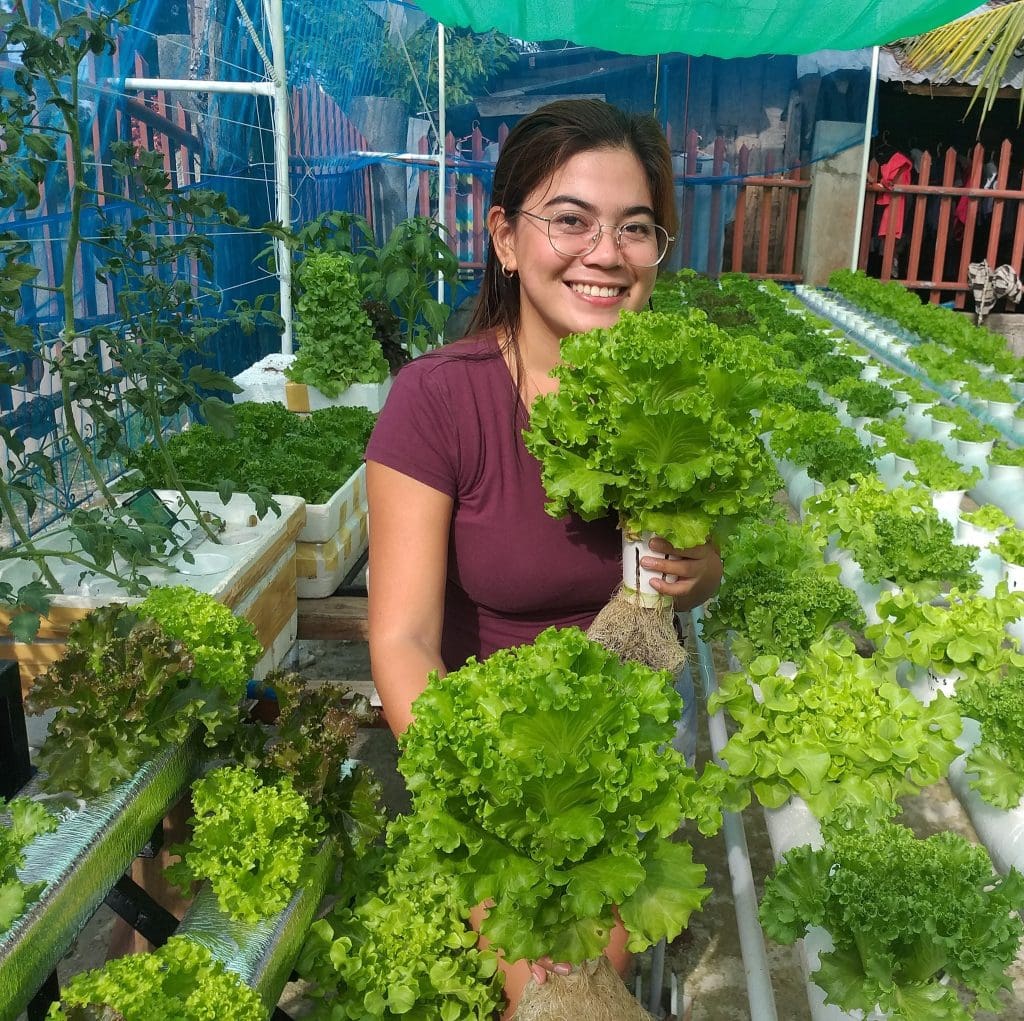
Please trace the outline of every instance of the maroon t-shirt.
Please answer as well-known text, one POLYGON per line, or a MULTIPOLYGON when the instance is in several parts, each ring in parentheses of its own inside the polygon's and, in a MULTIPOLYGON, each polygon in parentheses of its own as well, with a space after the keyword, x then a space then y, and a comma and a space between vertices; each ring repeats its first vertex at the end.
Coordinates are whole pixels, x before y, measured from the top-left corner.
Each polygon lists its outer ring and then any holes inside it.
POLYGON ((621 577, 621 539, 614 516, 587 523, 574 514, 558 520, 546 514, 539 462, 526 450, 521 434, 527 416, 493 332, 469 337, 412 361, 399 372, 367 447, 366 458, 401 472, 453 498, 442 641, 442 658, 448 670, 460 667, 471 654, 481 659, 497 649, 529 643, 548 626, 587 626, 608 600, 621 577))

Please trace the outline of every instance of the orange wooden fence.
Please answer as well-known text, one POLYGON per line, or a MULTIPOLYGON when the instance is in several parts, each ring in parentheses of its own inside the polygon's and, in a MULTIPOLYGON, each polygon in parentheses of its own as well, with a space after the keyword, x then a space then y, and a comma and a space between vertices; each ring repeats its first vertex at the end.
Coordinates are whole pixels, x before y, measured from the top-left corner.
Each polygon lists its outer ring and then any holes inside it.
POLYGON ((963 155, 950 147, 938 158, 923 152, 907 183, 897 183, 888 188, 880 179, 878 160, 870 161, 864 221, 860 244, 859 266, 884 280, 897 279, 909 288, 926 292, 931 303, 952 299, 956 308, 964 309, 969 294, 968 265, 985 258, 991 267, 1009 262, 1019 273, 1024 252, 1024 174, 1014 161, 1012 143, 1007 138, 999 148, 997 161, 980 143, 963 155), (892 212, 884 234, 880 234, 879 199, 887 194, 892 212), (901 230, 895 229, 902 217, 901 230))

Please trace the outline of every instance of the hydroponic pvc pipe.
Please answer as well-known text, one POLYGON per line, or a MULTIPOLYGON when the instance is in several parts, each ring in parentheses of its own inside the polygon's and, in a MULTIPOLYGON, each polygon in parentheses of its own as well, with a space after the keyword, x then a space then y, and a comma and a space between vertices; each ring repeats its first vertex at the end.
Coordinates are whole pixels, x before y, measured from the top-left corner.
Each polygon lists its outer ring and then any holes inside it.
MULTIPOLYGON (((733 813, 723 813, 723 827, 733 885, 742 952, 747 978, 751 1017, 758 1020, 777 1018, 763 936, 758 916, 750 864, 741 820, 733 813), (738 828, 738 842, 734 844, 737 834, 730 827, 730 816, 738 828), (733 870, 735 862, 741 873, 739 884, 733 870)), ((788 849, 805 844, 820 847, 823 842, 818 822, 802 800, 795 798, 778 810, 765 810, 764 816, 774 858, 777 862, 788 849)), ((808 1003, 813 1021, 852 1021, 852 1015, 824 1002, 825 994, 809 977, 819 967, 819 953, 832 949, 830 936, 818 927, 809 930, 799 943, 799 956, 806 983, 808 1003)), ((703 618, 703 610, 699 607, 692 611, 701 676, 706 697, 717 689, 717 680, 710 650, 700 637, 697 626, 703 618)), ((727 740, 724 715, 720 712, 708 718, 714 759, 720 763, 719 755, 727 740)))
MULTIPOLYGON (((25 883, 44 881, 48 884, 39 897, 0 939, 0 1018, 15 1018, 55 968, 76 937, 160 821, 191 781, 199 743, 196 736, 186 743, 169 747, 141 768, 134 777, 104 795, 90 800, 81 811, 62 820, 56 831, 37 837, 25 850, 25 865, 17 873, 25 883)), ((40 794, 39 780, 32 780, 22 794, 31 797, 40 794)))
POLYGON ((329 876, 336 862, 337 847, 333 838, 328 838, 320 847, 302 874, 299 886, 288 905, 278 914, 253 924, 235 921, 220 911, 215 896, 208 885, 204 885, 176 932, 202 945, 259 994, 269 1013, 274 1011, 324 894, 329 876))
MULTIPOLYGON (((776 1021, 777 1015, 763 933, 759 922, 757 900, 742 820, 737 813, 723 812, 723 831, 733 892, 735 910, 746 979, 751 1016, 759 1021, 776 1021)), ((700 636, 699 625, 703 618, 702 608, 697 607, 691 613, 702 684, 706 698, 718 688, 710 650, 700 636)), ((728 738, 722 711, 708 718, 710 738, 715 761, 721 763, 719 756, 728 738)))

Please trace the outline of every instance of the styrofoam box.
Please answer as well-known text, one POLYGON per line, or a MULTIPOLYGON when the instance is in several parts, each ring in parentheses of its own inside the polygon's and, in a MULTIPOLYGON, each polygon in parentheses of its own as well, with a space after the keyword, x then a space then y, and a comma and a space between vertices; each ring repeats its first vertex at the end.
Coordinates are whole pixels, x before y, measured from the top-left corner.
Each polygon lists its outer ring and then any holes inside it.
POLYGON ((382 408, 391 386, 391 377, 386 378, 382 383, 354 384, 335 397, 329 398, 315 388, 288 380, 284 372, 294 359, 293 354, 271 353, 233 378, 234 382, 241 388, 241 392, 232 396, 235 402, 282 403, 291 411, 305 413, 333 406, 363 406, 376 413, 382 408))
POLYGON ((288 410, 299 413, 306 413, 334 406, 341 407, 364 407, 373 412, 380 412, 392 385, 390 375, 381 383, 354 383, 334 397, 328 397, 315 387, 300 383, 286 381, 284 389, 284 402, 288 410))
POLYGON ((323 598, 332 594, 344 578, 357 562, 365 549, 368 541, 367 512, 365 506, 356 508, 345 524, 328 541, 320 543, 298 542, 296 546, 296 589, 298 598, 323 598))
POLYGON ((365 478, 365 464, 361 464, 349 479, 323 504, 306 504, 306 514, 305 525, 297 538, 300 543, 324 543, 330 541, 357 510, 361 509, 365 513, 367 505, 365 478))

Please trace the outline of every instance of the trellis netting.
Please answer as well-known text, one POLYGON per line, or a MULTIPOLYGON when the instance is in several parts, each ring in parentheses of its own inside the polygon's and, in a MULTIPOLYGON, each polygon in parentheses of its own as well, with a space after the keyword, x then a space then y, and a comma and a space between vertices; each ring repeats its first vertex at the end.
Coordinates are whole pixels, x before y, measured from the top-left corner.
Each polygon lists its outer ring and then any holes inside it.
MULTIPOLYGON (((667 264, 717 271, 741 176, 775 172, 831 154, 863 138, 869 79, 867 52, 796 56, 708 56, 698 53, 747 54, 784 47, 787 3, 727 8, 669 5, 495 3, 495 9, 517 16, 491 32, 487 4, 468 4, 483 35, 461 26, 445 29, 447 103, 442 115, 438 102, 437 14, 470 21, 464 10, 432 0, 420 6, 380 0, 284 0, 283 15, 288 87, 287 125, 277 122, 269 93, 274 52, 269 4, 248 0, 138 0, 128 13, 114 52, 91 55, 79 73, 80 127, 87 142, 85 179, 103 193, 94 216, 117 219, 119 196, 110 192, 113 142, 130 140, 140 149, 159 153, 175 186, 217 188, 253 225, 215 231, 213 275, 191 264, 178 267, 216 320, 240 299, 273 298, 279 287, 266 236, 253 228, 282 215, 275 194, 274 128, 287 133, 289 212, 295 227, 338 208, 366 216, 381 244, 394 224, 407 216, 434 213, 443 187, 447 236, 464 269, 465 285, 452 301, 468 300, 482 265, 491 175, 501 140, 521 116, 554 97, 598 96, 632 111, 653 113, 667 131, 675 156, 678 201, 690 204, 689 230, 667 264), (633 46, 626 33, 597 38, 583 29, 608 23, 604 13, 618 12, 639 26, 648 14, 668 11, 680 26, 704 26, 702 32, 644 33, 646 47, 633 46), (208 90, 209 80, 267 85, 263 95, 208 90), (195 82, 195 89, 129 87, 133 77, 195 82), (442 185, 437 177, 438 130, 444 120, 448 162, 442 185), (540 7, 564 14, 564 21, 533 21, 540 7), (596 43, 652 52, 639 56, 597 47, 596 43), (722 46, 726 22, 735 45, 722 46)), ((69 162, 60 151, 39 189, 39 204, 0 204, 0 227, 9 240, 29 240, 42 288, 24 288, 20 320, 36 330, 39 344, 53 340, 63 327, 62 305, 44 289, 63 277, 62 240, 66 235, 69 162)), ((905 4, 887 15, 880 4, 855 0, 866 19, 837 16, 852 5, 800 6, 805 25, 830 25, 832 30, 787 37, 832 46, 874 42, 954 17, 970 5, 959 2, 905 4)), ((56 433, 52 384, 30 357, 0 350, 0 356, 27 364, 26 385, 0 395, 0 416, 21 437, 42 441, 56 433)), ((86 220, 81 254, 73 269, 79 322, 127 327, 116 315, 117 281, 97 281, 91 271, 98 257, 86 220)), ((245 335, 236 325, 223 325, 211 342, 210 363, 234 375, 281 344, 269 328, 245 335)), ((76 0, 35 0, 22 7, 30 21, 44 27, 88 9, 76 0)), ((3 88, 16 88, 20 49, 4 37, 0 68, 3 88)), ((2 158, 10 164, 29 154, 8 148, 2 158)), ((112 0, 87 10, 113 9, 112 0)), ((66 97, 70 82, 56 85, 66 97)))

